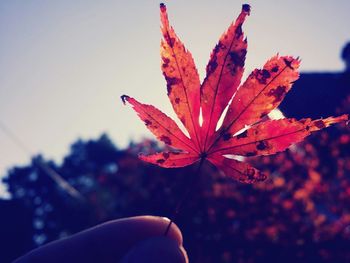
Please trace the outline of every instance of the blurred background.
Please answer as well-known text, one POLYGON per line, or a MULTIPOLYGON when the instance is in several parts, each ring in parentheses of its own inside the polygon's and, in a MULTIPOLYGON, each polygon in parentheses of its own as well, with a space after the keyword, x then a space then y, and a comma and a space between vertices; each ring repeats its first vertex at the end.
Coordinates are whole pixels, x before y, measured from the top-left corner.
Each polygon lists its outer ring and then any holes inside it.
MULTIPOLYGON (((196 168, 163 169, 143 163, 136 158, 139 152, 150 153, 162 148, 130 109, 123 106, 119 98, 124 93, 159 107, 171 117, 176 118, 166 97, 165 82, 160 70, 159 45, 160 38, 158 1, 67 1, 51 2, 37 1, 0 1, 0 178, 2 182, 0 188, 0 262, 8 262, 34 248, 105 221, 121 217, 145 214, 170 216, 188 182, 188 177, 196 168)), ((184 234, 185 244, 192 262, 278 262, 350 262, 350 226, 350 128, 343 124, 311 136, 304 142, 277 156, 250 159, 253 164, 271 175, 266 182, 252 186, 243 185, 226 178, 209 166, 205 169, 198 185, 198 192, 185 206, 177 222, 184 234)), ((349 16, 350 4, 347 0, 326 1, 250 1, 252 12, 244 26, 244 31, 248 38, 248 51, 245 77, 256 67, 261 67, 267 59, 277 53, 299 56, 302 60, 301 77, 280 107, 285 116, 298 118, 309 117, 317 118, 349 112, 350 76, 349 16)), ((221 34, 239 13, 243 1, 179 1, 167 3, 170 19, 180 37, 193 55, 202 80, 209 55, 221 34)))

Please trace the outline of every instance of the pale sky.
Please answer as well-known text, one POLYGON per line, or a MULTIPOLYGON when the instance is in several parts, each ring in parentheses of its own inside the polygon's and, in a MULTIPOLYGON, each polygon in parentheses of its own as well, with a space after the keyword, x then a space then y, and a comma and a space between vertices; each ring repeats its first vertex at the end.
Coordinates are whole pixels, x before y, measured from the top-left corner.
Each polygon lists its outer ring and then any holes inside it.
MULTIPOLYGON (((107 132, 119 147, 125 147, 130 139, 138 140, 142 137, 151 135, 128 106, 124 108, 119 98, 122 94, 131 95, 143 102, 154 104, 174 118, 170 104, 167 100, 165 82, 160 70, 159 45, 160 38, 159 1, 149 0, 135 1, 109 0, 66 0, 54 1, 34 0, 30 1, 1 0, 0 8, 0 120, 21 139, 32 154, 42 153, 46 158, 52 158, 58 161, 69 151, 69 145, 79 137, 85 139, 98 137, 102 132, 107 132)), ((350 0, 271 1, 201 0, 191 0, 166 1, 170 20, 176 31, 193 55, 202 79, 209 55, 221 34, 238 15, 243 3, 249 3, 253 8, 243 28, 248 39, 248 52, 246 64, 246 73, 257 67, 261 67, 268 58, 276 54, 301 56, 302 62, 301 71, 339 71, 344 68, 338 54, 344 43, 350 40, 350 0)), ((16 164, 21 165, 29 162, 30 156, 15 145, 0 129, 0 177, 6 173, 6 169, 16 164)))

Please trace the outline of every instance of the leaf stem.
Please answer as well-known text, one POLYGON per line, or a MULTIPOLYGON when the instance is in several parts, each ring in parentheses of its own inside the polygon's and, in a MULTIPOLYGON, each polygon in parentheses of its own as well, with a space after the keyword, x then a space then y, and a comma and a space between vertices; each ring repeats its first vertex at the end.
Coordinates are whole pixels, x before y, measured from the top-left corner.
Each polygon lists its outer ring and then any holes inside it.
POLYGON ((195 182, 196 183, 201 171, 202 165, 205 159, 205 157, 202 157, 196 171, 193 175, 184 195, 183 195, 182 199, 178 202, 176 207, 174 211, 172 216, 170 217, 170 221, 164 233, 164 236, 167 236, 172 224, 177 217, 186 200, 188 199, 193 191, 193 187, 195 186, 195 182))

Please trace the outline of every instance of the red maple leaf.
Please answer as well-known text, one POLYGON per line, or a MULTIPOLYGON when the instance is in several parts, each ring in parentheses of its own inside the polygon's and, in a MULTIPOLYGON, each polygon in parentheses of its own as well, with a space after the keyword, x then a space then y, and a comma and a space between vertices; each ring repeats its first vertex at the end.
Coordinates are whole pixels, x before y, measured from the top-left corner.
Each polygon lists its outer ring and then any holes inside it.
POLYGON ((158 139, 177 150, 157 153, 152 155, 140 155, 141 160, 167 168, 183 167, 197 162, 207 160, 223 171, 227 175, 245 183, 252 183, 266 179, 266 176, 247 163, 226 157, 225 155, 252 156, 273 154, 285 150, 292 144, 302 140, 313 132, 348 119, 347 115, 316 120, 306 119, 299 120, 289 119, 270 120, 265 116, 278 106, 299 76, 298 70, 300 62, 297 58, 277 55, 268 60, 262 69, 255 69, 240 86, 240 83, 244 69, 244 64, 247 51, 247 41, 242 32, 242 24, 250 13, 250 5, 244 4, 238 18, 229 27, 213 50, 206 71, 206 76, 202 85, 191 54, 185 47, 169 23, 165 5, 161 3, 160 8, 162 28, 161 53, 162 63, 161 67, 167 83, 168 96, 175 112, 187 130, 190 137, 185 135, 173 120, 152 105, 143 104, 131 97, 123 95, 122 100, 129 103, 144 122, 147 127, 158 139), (221 126, 217 129, 219 119, 228 105, 228 109, 221 126), (200 112, 202 112, 202 124, 199 123, 200 112))

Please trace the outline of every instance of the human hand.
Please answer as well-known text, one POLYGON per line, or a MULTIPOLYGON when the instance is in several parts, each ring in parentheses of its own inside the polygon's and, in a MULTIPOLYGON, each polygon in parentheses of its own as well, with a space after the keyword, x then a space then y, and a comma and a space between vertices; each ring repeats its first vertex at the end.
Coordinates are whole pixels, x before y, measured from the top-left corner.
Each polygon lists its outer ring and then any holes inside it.
POLYGON ((184 263, 188 261, 187 255, 182 245, 182 235, 178 227, 173 223, 166 237, 163 235, 166 228, 170 221, 166 218, 151 216, 139 216, 128 218, 115 220, 102 224, 79 233, 67 238, 53 242, 32 251, 16 260, 14 263, 23 263, 32 262, 39 263, 43 262, 47 263, 64 262, 64 263, 79 262, 89 263, 95 262, 108 263, 117 262, 124 263, 145 262, 143 263, 154 262, 184 263))

